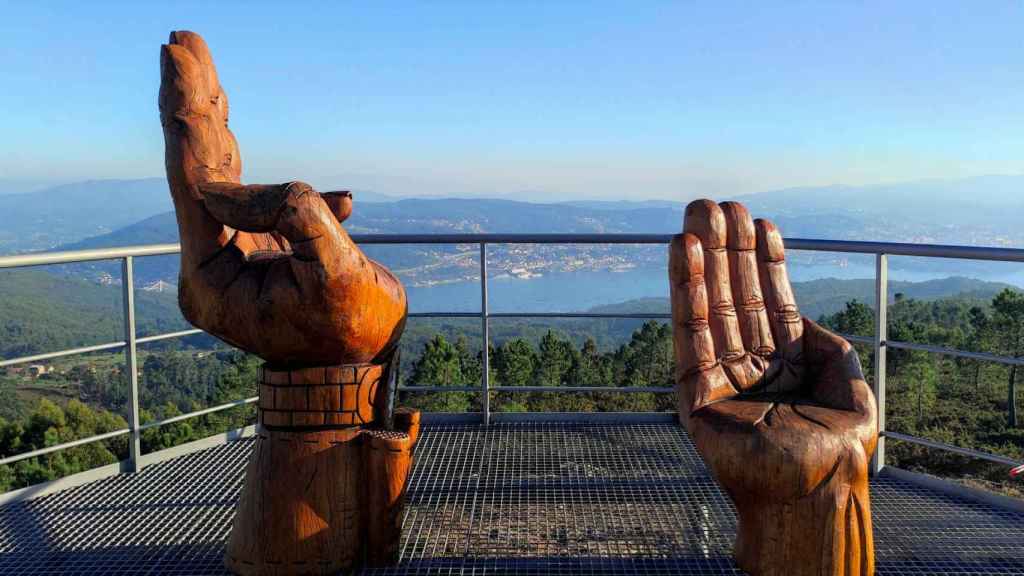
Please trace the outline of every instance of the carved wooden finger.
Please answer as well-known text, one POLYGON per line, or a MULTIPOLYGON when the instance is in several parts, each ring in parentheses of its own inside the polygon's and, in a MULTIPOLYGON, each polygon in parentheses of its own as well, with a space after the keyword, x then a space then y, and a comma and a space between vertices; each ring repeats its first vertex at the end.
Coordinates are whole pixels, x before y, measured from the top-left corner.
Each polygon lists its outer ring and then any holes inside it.
POLYGON ((247 232, 269 232, 274 230, 290 193, 289 184, 259 185, 244 185, 232 182, 212 182, 198 184, 204 205, 216 220, 230 227, 247 232))
POLYGON ((335 191, 331 192, 322 192, 321 196, 328 206, 339 223, 343 223, 351 214, 353 209, 353 199, 350 191, 335 191))
MULTIPOLYGON (((340 278, 351 289, 353 275, 365 275, 366 271, 380 268, 378 264, 370 261, 352 242, 340 224, 352 211, 351 195, 346 192, 319 194, 302 181, 273 185, 244 185, 226 182, 198 184, 206 210, 219 222, 245 232, 273 232, 286 240, 280 244, 285 245, 298 262, 293 262, 289 271, 305 294, 327 293, 335 279, 340 278)), ((402 290, 396 278, 386 271, 374 272, 373 281, 386 293, 397 299, 402 298, 402 290)), ((268 233, 261 237, 271 238, 268 233)))
POLYGON ((756 254, 756 234, 752 218, 747 210, 742 204, 735 202, 724 202, 720 204, 725 216, 727 227, 727 252, 729 261, 731 285, 734 304, 737 310, 741 335, 747 351, 766 359, 775 351, 774 343, 761 289, 756 254))
POLYGON ((287 242, 270 234, 241 234, 217 221, 201 206, 198 186, 210 182, 238 183, 241 172, 241 158, 237 142, 227 125, 229 112, 227 95, 221 86, 207 45, 199 35, 185 31, 172 32, 169 43, 162 47, 161 58, 162 79, 159 102, 165 137, 167 174, 179 224, 179 234, 182 244, 182 269, 186 274, 223 250, 229 243, 244 256, 254 252, 275 252, 287 250, 287 242))
POLYGON ((792 389, 799 386, 802 381, 803 347, 803 325, 790 284, 786 268, 784 247, 782 237, 777 228, 769 220, 759 219, 754 222, 757 238, 757 255, 760 280, 772 333, 777 353, 782 359, 785 365, 780 368, 781 372, 772 379, 772 386, 776 389, 792 389))
POLYGON ((672 304, 674 345, 677 359, 677 386, 680 405, 679 409, 680 417, 685 419, 692 412, 709 403, 734 395, 736 391, 726 376, 716 358, 714 344, 709 324, 708 301, 704 272, 704 256, 700 241, 693 233, 675 235, 670 245, 669 263, 670 291, 672 304))
POLYGON ((754 365, 744 346, 732 297, 729 262, 726 249, 727 234, 726 219, 720 207, 711 200, 695 200, 687 206, 684 219, 684 231, 693 233, 700 239, 704 254, 705 279, 709 308, 709 320, 717 357, 733 385, 742 390, 752 387, 760 380, 762 373, 761 367, 754 365))
POLYGON ((210 180, 210 172, 219 171, 213 180, 238 182, 240 165, 223 160, 235 152, 235 142, 218 107, 211 103, 220 91, 219 86, 210 86, 210 74, 188 47, 177 44, 179 35, 194 46, 202 42, 184 33, 172 33, 170 43, 161 48, 161 86, 159 96, 160 115, 165 137, 165 161, 170 191, 175 205, 182 247, 182 269, 194 268, 228 243, 232 234, 202 208, 196 184, 210 180))
POLYGON ((170 34, 169 44, 179 46, 187 50, 197 63, 197 71, 203 79, 202 85, 204 89, 195 93, 196 98, 211 98, 211 102, 218 110, 225 121, 227 121, 227 105, 226 98, 223 103, 219 100, 223 91, 220 85, 217 71, 207 44, 201 36, 189 31, 175 31, 170 34))
MULTIPOLYGON (((296 187, 308 186, 298 182, 268 185, 254 184, 246 185, 230 182, 212 182, 198 184, 204 205, 213 217, 221 223, 236 229, 248 232, 274 232, 289 199, 296 187)), ((335 192, 319 193, 320 198, 337 222, 341 223, 352 214, 352 195, 346 191, 335 192)))

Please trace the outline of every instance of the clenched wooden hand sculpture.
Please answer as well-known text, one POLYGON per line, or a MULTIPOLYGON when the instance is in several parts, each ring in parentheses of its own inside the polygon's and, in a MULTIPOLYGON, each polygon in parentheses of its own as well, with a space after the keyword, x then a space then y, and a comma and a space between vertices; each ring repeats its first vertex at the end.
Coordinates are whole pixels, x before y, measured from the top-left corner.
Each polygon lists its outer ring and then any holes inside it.
POLYGON ((867 472, 877 441, 876 406, 873 394, 864 380, 856 353, 848 342, 799 315, 787 275, 782 237, 773 224, 765 220, 754 221, 741 203, 697 200, 686 207, 683 233, 674 237, 670 249, 670 276, 680 416, 705 461, 735 503, 740 520, 735 555, 739 567, 753 575, 870 575, 875 570, 867 472))
POLYGON ((381 429, 390 418, 388 398, 395 392, 385 376, 406 319, 406 295, 399 281, 384 267, 366 257, 340 225, 353 209, 348 193, 318 193, 301 181, 275 185, 240 185, 241 161, 236 140, 227 126, 228 104, 205 41, 193 32, 174 32, 161 50, 160 116, 165 137, 167 178, 176 210, 182 247, 179 299, 184 316, 196 326, 265 360, 259 383, 259 433, 248 468, 225 559, 226 567, 239 574, 330 574, 359 564, 380 565, 396 560, 403 494, 419 423, 417 412, 400 411, 394 415, 395 430, 381 429))
POLYGON ((198 34, 176 31, 161 51, 161 87, 158 102, 165 138, 167 176, 178 219, 181 246, 180 305, 190 323, 242 349, 253 352, 275 367, 319 366, 343 363, 379 361, 401 336, 406 316, 406 295, 399 281, 384 267, 366 257, 340 225, 351 210, 351 198, 342 194, 321 195, 302 182, 248 186, 240 185, 241 159, 236 139, 228 128, 228 104, 207 46, 198 34))

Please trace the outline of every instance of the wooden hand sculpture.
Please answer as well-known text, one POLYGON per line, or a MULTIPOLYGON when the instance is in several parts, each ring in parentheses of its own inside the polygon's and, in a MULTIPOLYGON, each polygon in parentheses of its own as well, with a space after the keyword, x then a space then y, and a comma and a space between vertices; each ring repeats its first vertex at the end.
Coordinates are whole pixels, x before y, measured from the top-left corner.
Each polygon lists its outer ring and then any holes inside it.
POLYGON ((320 194, 302 182, 246 186, 240 185, 241 161, 238 145, 228 126, 228 103, 206 44, 198 34, 172 31, 169 43, 161 48, 160 116, 165 138, 167 176, 177 215, 181 245, 180 304, 185 317, 194 325, 242 349, 258 355, 274 367, 297 367, 380 361, 397 342, 405 325, 406 295, 400 282, 384 267, 366 257, 340 225, 352 210, 351 197, 344 193, 320 194))
POLYGON ((669 268, 680 418, 707 464, 736 505, 740 521, 734 555, 740 568, 754 575, 870 575, 875 570, 868 486, 868 463, 877 443, 876 405, 873 393, 865 382, 856 352, 846 341, 799 314, 787 276, 782 236, 773 224, 765 220, 754 220, 740 203, 697 200, 686 207, 683 232, 671 242, 669 268))
POLYGON ((203 38, 191 32, 174 32, 161 50, 160 116, 165 137, 167 178, 176 210, 182 247, 179 299, 184 316, 196 326, 267 361, 260 372, 257 435, 225 555, 225 566, 239 575, 333 574, 360 565, 378 566, 396 562, 405 488, 419 425, 418 411, 395 411, 391 430, 393 354, 404 327, 407 309, 403 286, 386 268, 367 258, 340 226, 352 211, 352 198, 346 193, 319 194, 303 182, 242 186, 238 145, 227 126, 229 105, 203 38))

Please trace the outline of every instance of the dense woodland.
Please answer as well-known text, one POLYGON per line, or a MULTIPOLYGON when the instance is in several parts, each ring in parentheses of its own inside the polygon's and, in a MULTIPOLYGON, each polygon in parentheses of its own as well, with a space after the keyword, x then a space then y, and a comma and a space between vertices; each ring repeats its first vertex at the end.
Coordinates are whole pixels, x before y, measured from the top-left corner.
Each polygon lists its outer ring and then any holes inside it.
MULTIPOLYGON (((0 376, 0 455, 6 456, 127 428, 127 387, 121 364, 100 358, 96 361, 80 361, 63 374, 45 374, 36 379, 32 391, 51 389, 58 392, 27 399, 15 391, 16 375, 0 376), (77 393, 73 395, 65 391, 70 384, 77 393)), ((169 350, 147 355, 142 365, 140 384, 140 420, 143 424, 253 395, 258 358, 233 350, 206 352, 169 350)), ((60 477, 124 459, 127 455, 127 438, 126 435, 57 452, 0 467, 0 492, 60 477)), ((252 422, 254 413, 251 406, 245 406, 144 430, 141 436, 142 452, 146 453, 242 427, 252 422)))
MULTIPOLYGON (((613 392, 620 386, 672 387, 674 366, 669 325, 656 322, 634 323, 632 333, 615 341, 616 331, 605 325, 599 338, 587 337, 582 324, 542 330, 533 325, 513 324, 497 330, 491 347, 491 384, 498 386, 596 386, 610 389, 602 393, 491 392, 492 411, 673 411, 673 394, 613 392)), ((1016 367, 915 351, 891 349, 888 362, 888 425, 889 429, 1024 460, 1024 426, 1019 417, 1021 394, 1016 367)), ((25 373, 0 372, 0 455, 9 455, 126 427, 126 385, 119 355, 101 354, 54 362, 54 370, 26 383, 25 373)), ((257 358, 198 339, 146 348, 140 363, 143 421, 150 421, 253 395, 257 358)), ((889 310, 891 339, 1020 357, 1024 354, 1024 294, 1006 290, 987 300, 974 297, 920 300, 897 295, 889 310)), ((476 323, 418 323, 411 326, 404 356, 403 383, 409 386, 479 386, 482 367, 476 323)), ((1008 479, 1005 467, 900 442, 889 441, 887 457, 892 465, 956 478, 1020 496, 1022 483, 1008 479)), ((126 455, 126 438, 78 447, 0 467, 0 492, 117 461, 126 455)), ((245 425, 253 420, 250 406, 146 430, 143 435, 143 452, 157 450, 245 425)), ((432 411, 459 412, 480 410, 480 394, 457 391, 445 393, 404 393, 401 403, 432 411)), ((871 307, 854 299, 839 312, 819 318, 826 325, 843 333, 872 335, 875 316, 871 307)), ((858 346, 868 380, 874 371, 870 349, 858 346)))

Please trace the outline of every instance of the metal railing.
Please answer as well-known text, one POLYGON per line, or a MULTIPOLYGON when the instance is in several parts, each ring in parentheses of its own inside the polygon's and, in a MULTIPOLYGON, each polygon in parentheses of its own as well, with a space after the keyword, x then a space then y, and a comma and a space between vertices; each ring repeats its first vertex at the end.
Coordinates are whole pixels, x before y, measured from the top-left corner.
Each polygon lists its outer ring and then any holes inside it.
POLYGON ((124 349, 125 367, 129 389, 128 416, 128 428, 113 431, 13 455, 0 459, 0 465, 10 464, 72 447, 128 435, 128 469, 133 472, 140 468, 141 454, 141 434, 143 430, 218 411, 254 402, 257 398, 249 398, 145 424, 140 424, 139 393, 137 349, 138 344, 197 334, 203 331, 196 329, 164 333, 140 338, 136 334, 134 292, 134 257, 176 254, 180 251, 180 244, 157 244, 144 246, 45 253, 34 253, 0 257, 0 269, 87 262, 117 259, 121 260, 121 272, 124 340, 19 357, 0 361, 0 368, 13 365, 22 364, 93 352, 124 349))
MULTIPOLYGON (((873 389, 878 402, 879 444, 871 465, 872 472, 877 474, 885 465, 885 437, 1011 466, 1022 464, 1006 457, 886 430, 885 422, 886 352, 889 348, 921 351, 1012 365, 1024 365, 1024 359, 915 343, 887 340, 888 255, 1014 262, 1024 262, 1024 249, 786 238, 784 242, 788 250, 867 254, 875 255, 876 322, 873 337, 843 334, 851 342, 871 345, 875 356, 873 389)), ((480 318, 482 333, 482 374, 480 387, 402 386, 398 390, 408 392, 478 392, 481 396, 482 422, 490 423, 490 392, 574 392, 673 393, 672 387, 527 386, 492 386, 490 381, 489 335, 492 318, 670 319, 672 314, 553 312, 494 313, 489 310, 487 267, 487 247, 491 244, 668 244, 673 236, 668 234, 449 234, 429 235, 407 234, 352 235, 358 244, 477 244, 479 249, 481 307, 479 312, 426 312, 408 314, 413 318, 480 318)), ((196 334, 202 330, 186 330, 143 337, 136 336, 133 277, 133 258, 138 257, 174 254, 180 251, 178 243, 130 247, 18 255, 0 257, 0 269, 121 259, 125 340, 4 360, 0 360, 0 367, 85 353, 123 348, 130 392, 129 428, 114 431, 0 459, 2 465, 93 442, 129 434, 129 470, 136 471, 140 465, 140 436, 142 431, 191 418, 256 402, 256 396, 140 425, 136 345, 143 343, 196 334)))

